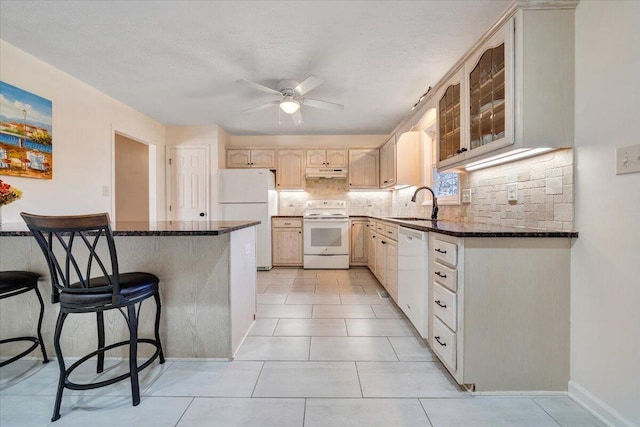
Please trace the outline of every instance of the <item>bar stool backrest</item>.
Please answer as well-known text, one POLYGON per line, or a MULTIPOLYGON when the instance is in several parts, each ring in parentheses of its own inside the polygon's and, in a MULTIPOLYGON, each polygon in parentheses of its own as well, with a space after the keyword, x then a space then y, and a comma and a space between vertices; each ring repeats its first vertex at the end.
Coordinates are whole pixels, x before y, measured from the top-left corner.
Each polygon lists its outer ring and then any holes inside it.
POLYGON ((113 304, 119 304, 120 284, 118 278, 118 261, 108 213, 70 216, 43 216, 22 212, 21 215, 41 248, 47 261, 51 277, 52 287, 52 303, 58 303, 60 292, 84 294, 99 293, 112 293, 113 304))

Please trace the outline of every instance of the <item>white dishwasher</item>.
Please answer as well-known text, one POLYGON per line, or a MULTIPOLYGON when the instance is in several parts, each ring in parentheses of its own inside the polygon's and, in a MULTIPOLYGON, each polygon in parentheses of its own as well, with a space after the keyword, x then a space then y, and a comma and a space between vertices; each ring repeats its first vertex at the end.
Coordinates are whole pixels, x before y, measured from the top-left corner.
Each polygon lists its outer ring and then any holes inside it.
POLYGON ((424 339, 428 339, 428 312, 429 308, 428 299, 428 233, 403 227, 400 227, 398 237, 398 304, 403 311, 411 321, 416 329, 424 339))

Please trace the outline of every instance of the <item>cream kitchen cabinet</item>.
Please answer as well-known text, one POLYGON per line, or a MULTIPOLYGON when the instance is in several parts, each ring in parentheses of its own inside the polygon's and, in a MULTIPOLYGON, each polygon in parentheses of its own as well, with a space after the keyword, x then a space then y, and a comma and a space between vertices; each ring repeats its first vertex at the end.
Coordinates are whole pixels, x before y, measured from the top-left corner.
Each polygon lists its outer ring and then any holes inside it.
POLYGON ((338 168, 346 168, 348 160, 347 150, 343 149, 306 149, 306 167, 317 168, 327 167, 338 168))
POLYGON ((382 222, 376 222, 375 253, 375 274, 378 280, 396 303, 398 299, 397 284, 398 253, 397 246, 397 226, 388 225, 382 222))
POLYGON ((305 158, 304 150, 288 150, 278 150, 277 155, 276 186, 278 190, 301 190, 305 188, 304 168, 305 158))
POLYGON ((375 231, 375 221, 369 220, 366 227, 367 227, 366 234, 367 243, 366 247, 367 251, 367 265, 370 271, 375 275, 376 273, 376 247, 377 235, 375 231))
POLYGON ((302 266, 303 262, 303 247, 302 218, 272 218, 272 260, 274 266, 302 266))
POLYGON ((492 157, 539 148, 560 148, 573 146, 574 132, 574 8, 527 8, 517 10, 481 42, 480 46, 465 57, 462 68, 463 78, 459 79, 459 70, 442 83, 437 91, 438 107, 438 169, 454 168, 492 157), (457 147, 458 117, 460 122, 460 148, 457 147), (457 114, 459 101, 461 114, 457 114))
POLYGON ((261 168, 274 169, 276 166, 276 151, 272 149, 228 149, 226 152, 226 162, 227 168, 261 168))
POLYGON ((380 149, 380 188, 386 188, 394 186, 396 183, 396 139, 394 134, 380 149))
POLYGON ((429 342, 435 353, 459 384, 476 391, 566 391, 569 378, 569 296, 571 240, 567 238, 457 237, 431 232, 429 236, 430 290, 430 327, 429 342))
POLYGON ((367 227, 368 219, 350 219, 350 265, 355 266, 366 266, 368 259, 368 245, 367 227))
POLYGON ((376 149, 357 149, 355 150, 349 150, 349 163, 348 170, 349 190, 368 189, 375 189, 379 188, 379 151, 376 149))

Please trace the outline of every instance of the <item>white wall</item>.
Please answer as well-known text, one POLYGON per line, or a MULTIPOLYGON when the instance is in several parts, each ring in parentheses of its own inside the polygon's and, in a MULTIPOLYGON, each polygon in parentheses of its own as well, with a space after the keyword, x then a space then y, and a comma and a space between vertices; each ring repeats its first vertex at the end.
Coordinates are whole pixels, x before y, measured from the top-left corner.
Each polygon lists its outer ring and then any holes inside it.
MULTIPOLYGON (((0 80, 53 101, 53 180, 45 180, 2 176, 6 181, 23 191, 23 198, 2 208, 2 222, 22 222, 18 212, 25 211, 42 214, 75 214, 93 212, 112 212, 112 196, 103 196, 103 186, 107 186, 111 195, 114 180, 112 159, 114 146, 114 131, 154 145, 163 146, 165 141, 165 126, 65 73, 1 40, 0 41, 0 80)), ((164 148, 157 151, 157 202, 160 212, 164 212, 165 199, 164 194, 164 148)))
POLYGON ((640 24, 640 1, 581 1, 576 10, 576 55, 575 228, 580 234, 572 249, 571 289, 571 369, 570 394, 606 416, 611 425, 640 425, 640 174, 615 176, 615 148, 640 143, 640 123, 638 109, 640 97, 640 45, 638 28, 640 24))
POLYGON ((217 182, 218 168, 225 163, 224 152, 225 140, 227 136, 223 129, 216 125, 209 126, 168 126, 166 132, 166 145, 196 145, 209 147, 210 183, 210 205, 211 219, 215 219, 218 217, 217 208, 217 182))

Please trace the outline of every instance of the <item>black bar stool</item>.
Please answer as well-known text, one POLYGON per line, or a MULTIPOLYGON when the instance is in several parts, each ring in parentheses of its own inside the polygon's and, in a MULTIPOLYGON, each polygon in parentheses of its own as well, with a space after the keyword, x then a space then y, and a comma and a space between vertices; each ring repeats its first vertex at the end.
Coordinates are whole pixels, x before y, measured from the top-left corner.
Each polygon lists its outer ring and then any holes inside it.
POLYGON ((26 271, 0 271, 0 300, 18 295, 30 291, 35 291, 40 304, 40 310, 37 331, 37 337, 27 336, 0 340, 0 344, 23 341, 34 343, 25 351, 11 358, 0 363, 0 368, 19 359, 25 356, 39 346, 40 346, 43 356, 43 363, 47 363, 48 360, 41 333, 41 329, 44 312, 44 305, 42 297, 38 289, 38 279, 41 275, 26 271))
POLYGON ((160 364, 165 362, 160 339, 159 330, 161 307, 158 288, 159 280, 157 276, 145 272, 119 273, 117 255, 108 213, 76 216, 40 216, 22 212, 21 215, 34 236, 43 252, 49 267, 52 285, 52 301, 61 303, 54 336, 54 346, 60 368, 60 374, 52 421, 59 419, 63 389, 84 390, 106 386, 130 378, 133 406, 140 404, 138 372, 147 367, 159 356, 160 364), (69 314, 95 312, 97 316, 98 349, 81 358, 67 369, 65 364, 60 345, 60 338, 65 320, 69 314), (73 383, 68 379, 71 372, 84 362, 97 355, 97 373, 103 372, 105 351, 124 345, 129 345, 129 372, 114 378, 94 383, 82 384, 73 383), (125 317, 131 339, 105 346, 103 311, 116 309, 125 317), (155 339, 137 338, 139 310, 143 300, 154 297, 156 305, 155 339), (141 365, 137 366, 137 346, 140 342, 154 345, 157 351, 141 365))

